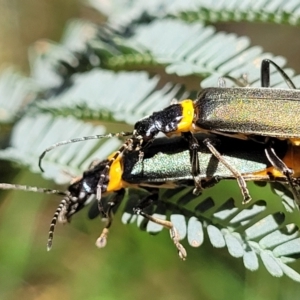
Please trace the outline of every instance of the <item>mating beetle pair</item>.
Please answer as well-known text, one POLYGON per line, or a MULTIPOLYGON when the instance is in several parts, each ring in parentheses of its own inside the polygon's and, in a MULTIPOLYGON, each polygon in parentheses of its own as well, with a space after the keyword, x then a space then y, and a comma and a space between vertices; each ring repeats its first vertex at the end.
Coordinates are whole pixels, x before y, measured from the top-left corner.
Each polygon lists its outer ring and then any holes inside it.
MULTIPOLYGON (((170 230, 172 238, 179 252, 180 257, 184 260, 185 252, 179 241, 176 228, 170 222, 151 217, 143 212, 144 208, 158 200, 158 188, 174 188, 184 186, 193 186, 194 182, 191 170, 190 152, 187 147, 188 143, 183 137, 170 139, 164 138, 155 139, 144 151, 143 161, 139 158, 139 152, 129 151, 124 152, 122 159, 113 162, 101 189, 101 194, 114 193, 114 197, 110 198, 111 205, 117 205, 124 194, 124 188, 142 188, 148 190, 149 195, 136 204, 134 211, 152 221, 165 227, 170 230), (115 182, 111 185, 111 181, 115 182)), ((275 169, 264 154, 265 145, 251 140, 241 140, 223 136, 211 136, 209 138, 218 145, 224 160, 234 168, 239 170, 244 180, 249 181, 264 182, 279 181, 287 184, 287 178, 275 169)), ((235 180, 234 174, 210 152, 203 142, 209 137, 203 134, 196 134, 195 139, 199 145, 197 152, 202 167, 199 177, 203 187, 210 187, 222 180, 235 180)), ((276 140, 273 146, 280 159, 294 169, 296 178, 300 176, 300 148, 285 141, 276 140)), ((98 190, 97 183, 101 173, 99 168, 101 163, 83 174, 83 181, 88 188, 82 192, 83 196, 92 191, 96 194, 98 190)), ((106 228, 98 241, 102 243, 107 237, 106 228)), ((109 227, 112 222, 108 221, 109 227)))
MULTIPOLYGON (((143 160, 139 159, 139 153, 134 151, 127 151, 111 164, 107 175, 102 182, 101 193, 104 197, 110 196, 108 204, 105 200, 103 210, 108 220, 106 225, 96 243, 99 248, 105 246, 109 229, 112 223, 112 211, 123 200, 125 193, 125 188, 142 188, 148 191, 149 195, 139 201, 134 208, 134 212, 143 216, 147 219, 163 226, 170 230, 172 239, 182 259, 186 258, 186 251, 180 243, 177 231, 171 222, 155 218, 145 213, 144 209, 153 203, 155 204, 159 199, 158 188, 173 188, 194 185, 193 177, 190 171, 192 166, 187 141, 181 137, 175 137, 171 139, 165 138, 156 138, 150 146, 145 148, 143 160)), ((250 140, 245 141, 224 136, 209 136, 212 141, 217 144, 224 160, 239 171, 245 180, 269 182, 273 180, 287 182, 286 177, 277 173, 264 154, 264 145, 250 140)), ((91 195, 96 195, 98 191, 98 185, 101 175, 111 160, 107 159, 95 163, 78 179, 71 184, 66 192, 38 189, 27 187, 27 190, 60 194, 64 196, 57 209, 51 222, 47 247, 51 248, 54 230, 57 221, 64 223, 70 221, 71 217, 87 204, 91 195)), ((234 180, 235 178, 231 171, 216 158, 203 143, 208 136, 201 134, 196 134, 195 139, 199 145, 197 152, 202 167, 199 176, 203 187, 209 187, 224 179, 234 180)), ((279 140, 273 146, 281 160, 295 170, 295 176, 300 177, 300 153, 298 147, 279 140)), ((13 186, 2 184, 0 188, 26 189, 21 186, 13 186)))
MULTIPOLYGON (((124 132, 102 136, 93 136, 70 140, 58 143, 45 150, 41 156, 39 162, 40 168, 42 159, 47 152, 58 146, 74 142, 105 137, 118 136, 130 136, 116 153, 110 157, 107 166, 101 175, 98 183, 97 196, 99 202, 101 198, 101 187, 115 160, 119 160, 126 151, 139 151, 141 160, 145 150, 153 141, 158 133, 162 132, 168 136, 181 134, 188 142, 191 162, 191 173, 193 177, 195 186, 194 193, 198 194, 202 190, 201 181, 201 167, 198 154, 199 144, 193 134, 198 132, 207 133, 212 133, 220 135, 226 135, 234 138, 255 140, 256 142, 264 144, 264 153, 273 167, 286 177, 295 197, 295 201, 300 205, 300 198, 297 181, 293 177, 293 171, 278 156, 274 149, 273 144, 277 138, 284 139, 297 145, 300 140, 299 122, 300 106, 300 91, 295 89, 294 84, 284 71, 274 62, 266 59, 262 61, 261 74, 261 88, 242 87, 228 88, 221 87, 204 89, 195 101, 187 100, 173 104, 161 111, 155 112, 151 115, 142 119, 135 124, 133 132, 124 132), (270 88, 270 63, 274 66, 286 81, 290 89, 276 89, 270 88)), ((209 138, 202 141, 214 156, 219 160, 229 169, 237 180, 243 195, 245 204, 252 199, 240 170, 227 163, 209 138)))

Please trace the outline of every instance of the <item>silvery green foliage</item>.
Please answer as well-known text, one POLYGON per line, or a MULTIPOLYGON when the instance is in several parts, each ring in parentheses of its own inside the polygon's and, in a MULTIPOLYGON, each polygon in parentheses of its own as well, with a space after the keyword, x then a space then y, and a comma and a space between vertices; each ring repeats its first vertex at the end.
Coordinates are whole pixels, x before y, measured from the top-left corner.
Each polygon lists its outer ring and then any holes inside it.
POLYGON ((18 116, 22 111, 24 107, 32 102, 36 98, 39 91, 39 88, 34 81, 21 75, 19 72, 12 68, 8 68, 3 70, 0 74, 0 123, 12 123, 18 116))
MULTIPOLYGON (((244 207, 241 203, 241 195, 237 195, 233 199, 232 194, 237 188, 235 183, 226 181, 211 189, 204 191, 203 195, 195 197, 190 189, 183 189, 175 191, 161 191, 160 196, 160 201, 152 212, 155 217, 166 219, 167 214, 178 231, 181 239, 186 239, 191 247, 199 247, 208 239, 214 248, 227 248, 229 254, 236 258, 242 259, 245 267, 251 271, 257 270, 261 262, 271 275, 278 277, 286 275, 296 281, 300 282, 300 274, 287 265, 295 261, 300 253, 299 213, 294 206, 294 202, 285 186, 273 183, 273 193, 270 193, 269 186, 257 188, 253 194, 253 200, 244 207), (261 195, 268 195, 267 200, 262 199, 261 195)), ((130 191, 128 200, 122 218, 123 223, 134 223, 152 233, 160 232, 163 227, 152 222, 147 222, 140 216, 132 215, 132 208, 136 203, 136 193, 130 191)))
POLYGON ((266 22, 294 25, 299 25, 300 9, 300 3, 296 0, 289 1, 281 0, 270 1, 266 0, 256 1, 254 4, 252 0, 241 1, 235 0, 224 1, 204 0, 190 0, 186 1, 178 0, 154 0, 149 3, 142 1, 124 1, 120 0, 106 1, 86 0, 86 3, 108 16, 110 22, 123 26, 139 20, 145 15, 154 18, 161 18, 168 17, 181 18, 190 22, 196 21, 207 22, 233 21, 266 22))

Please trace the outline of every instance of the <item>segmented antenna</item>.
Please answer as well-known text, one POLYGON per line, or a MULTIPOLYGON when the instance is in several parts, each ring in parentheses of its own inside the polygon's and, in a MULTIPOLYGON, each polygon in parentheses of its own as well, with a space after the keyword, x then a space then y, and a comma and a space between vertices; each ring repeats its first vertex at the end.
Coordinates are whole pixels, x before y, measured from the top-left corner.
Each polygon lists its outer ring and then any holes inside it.
POLYGON ((23 185, 12 184, 4 183, 0 183, 0 189, 7 190, 20 190, 30 192, 42 193, 49 194, 55 194, 64 196, 68 195, 68 193, 57 190, 44 188, 35 187, 23 185))
POLYGON ((64 208, 67 212, 67 207, 69 206, 70 200, 68 196, 61 201, 56 210, 51 221, 48 236, 47 247, 47 251, 50 251, 52 247, 53 241, 54 232, 56 224, 60 214, 64 208))
MULTIPOLYGON (((55 212, 51 222, 48 237, 47 248, 48 252, 51 249, 52 245, 54 230, 58 219, 63 209, 67 209, 70 203, 70 193, 68 192, 63 192, 58 190, 42 188, 35 187, 23 185, 19 185, 4 183, 0 183, 0 189, 7 190, 20 190, 29 192, 33 192, 49 194, 55 194, 65 196, 65 197, 60 203, 55 212)), ((62 219, 67 219, 67 217, 62 215, 62 219)))
POLYGON ((55 148, 60 146, 69 144, 79 142, 96 139, 107 138, 115 137, 119 137, 128 136, 133 134, 133 132, 122 132, 113 134, 112 133, 105 135, 96 135, 83 137, 67 140, 56 143, 52 145, 43 151, 39 158, 39 167, 42 172, 44 172, 44 170, 42 167, 42 160, 46 154, 48 152, 54 149, 55 148))

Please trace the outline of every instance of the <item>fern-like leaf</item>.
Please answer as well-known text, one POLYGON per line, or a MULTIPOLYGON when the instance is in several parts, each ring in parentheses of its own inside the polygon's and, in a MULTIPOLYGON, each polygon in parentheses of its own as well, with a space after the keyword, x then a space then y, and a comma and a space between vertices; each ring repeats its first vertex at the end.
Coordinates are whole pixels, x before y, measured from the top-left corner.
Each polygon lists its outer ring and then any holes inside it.
MULTIPOLYGON (((203 195, 195 197, 190 189, 184 189, 173 194, 170 202, 170 191, 161 190, 160 200, 153 212, 155 216, 164 219, 168 215, 182 238, 187 238, 189 244, 194 248, 203 245, 205 235, 215 248, 227 248, 230 255, 236 258, 242 258, 245 268, 255 272, 259 266, 259 258, 270 274, 276 277, 280 277, 285 274, 296 281, 300 282, 300 274, 286 264, 294 261, 300 254, 300 234, 298 229, 300 225, 298 211, 289 209, 292 199, 288 197, 289 193, 284 187, 285 198, 289 198, 289 203, 285 203, 282 198, 276 195, 278 184, 273 185, 276 193, 271 193, 269 186, 256 188, 251 188, 253 199, 247 206, 241 205, 241 195, 237 195, 233 199, 232 194, 236 192, 237 187, 228 182, 223 182, 212 189, 204 191, 203 195), (260 195, 264 195, 263 200, 260 195)), ((135 193, 131 190, 122 218, 123 223, 132 223, 137 221, 138 225, 152 233, 159 233, 163 228, 159 225, 145 221, 143 217, 132 215, 132 208, 136 203, 135 193)))
POLYGON ((35 83, 34 81, 21 75, 15 70, 13 68, 9 68, 2 71, 0 75, 0 123, 4 124, 7 123, 13 123, 20 115, 22 109, 32 102, 36 97, 39 91, 39 87, 35 83))
POLYGON ((148 18, 167 17, 181 18, 189 22, 193 22, 197 21, 210 23, 219 22, 230 22, 234 21, 239 22, 244 21, 253 22, 276 23, 294 25, 298 25, 300 16, 299 9, 299 1, 293 1, 278 0, 270 2, 266 0, 254 2, 250 0, 241 1, 235 0, 228 1, 200 0, 194 0, 186 1, 176 0, 172 1, 166 0, 154 0, 150 3, 137 1, 121 1, 115 0, 108 3, 94 0, 86 0, 87 3, 101 12, 109 16, 109 21, 114 24, 122 25, 134 22, 140 22, 147 16, 148 18))

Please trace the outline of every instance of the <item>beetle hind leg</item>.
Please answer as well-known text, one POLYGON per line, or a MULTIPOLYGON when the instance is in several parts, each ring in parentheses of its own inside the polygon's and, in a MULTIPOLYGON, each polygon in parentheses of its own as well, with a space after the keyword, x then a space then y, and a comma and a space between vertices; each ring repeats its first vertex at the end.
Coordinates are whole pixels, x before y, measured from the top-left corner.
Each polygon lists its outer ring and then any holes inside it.
POLYGON ((203 141, 203 142, 208 148, 215 157, 225 166, 230 170, 236 179, 241 190, 243 197, 243 204, 246 204, 251 201, 252 198, 251 197, 248 189, 245 180, 238 170, 237 170, 224 159, 223 157, 216 149, 212 144, 211 140, 208 138, 203 141))
POLYGON ((150 221, 151 221, 157 224, 161 225, 169 230, 171 238, 178 251, 178 253, 179 257, 183 260, 185 260, 187 256, 187 253, 185 249, 181 243, 180 242, 180 237, 177 230, 174 226, 172 222, 165 220, 159 219, 145 213, 140 209, 135 207, 134 212, 137 214, 142 216, 150 221))
POLYGON ((154 193, 141 200, 139 204, 133 209, 134 213, 142 216, 148 220, 153 222, 164 227, 169 230, 171 238, 178 251, 178 253, 179 257, 183 260, 185 260, 187 256, 187 252, 183 246, 180 242, 180 237, 177 230, 173 224, 172 222, 154 217, 148 214, 143 211, 147 206, 151 205, 154 201, 158 201, 158 194, 159 193, 155 192, 154 193))
POLYGON ((298 181, 293 178, 293 170, 287 167, 287 165, 276 155, 275 150, 271 147, 270 142, 265 149, 265 152, 268 159, 272 166, 279 170, 286 178, 293 194, 296 203, 300 208, 300 200, 299 185, 298 181))

